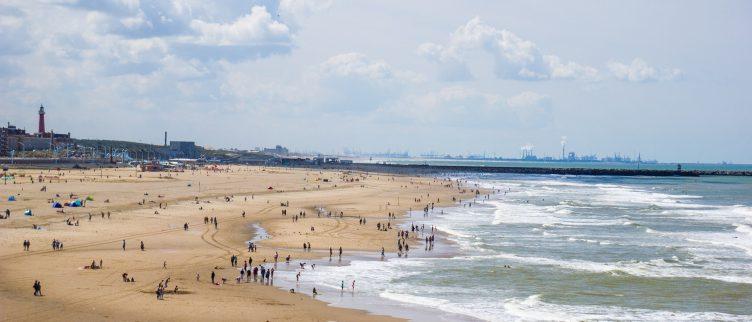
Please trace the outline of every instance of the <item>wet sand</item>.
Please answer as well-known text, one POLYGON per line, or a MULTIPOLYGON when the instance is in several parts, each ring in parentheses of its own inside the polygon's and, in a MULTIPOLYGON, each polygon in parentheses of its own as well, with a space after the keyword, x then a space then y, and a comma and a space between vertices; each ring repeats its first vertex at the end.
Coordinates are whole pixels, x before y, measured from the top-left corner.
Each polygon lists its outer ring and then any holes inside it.
POLYGON ((428 177, 399 176, 353 172, 231 166, 228 171, 188 171, 180 173, 138 172, 132 168, 48 171, 12 169, 16 183, 0 184, 0 210, 11 209, 11 217, 0 222, 0 319, 18 321, 46 319, 59 320, 247 320, 362 321, 395 319, 358 310, 332 307, 303 293, 292 294, 274 287, 252 283, 235 284, 236 268, 230 267, 229 256, 238 255, 240 266, 251 256, 255 265, 265 260, 271 264, 276 250, 281 260, 289 254, 293 262, 327 256, 329 247, 344 249, 344 259, 359 252, 396 251, 396 230, 384 232, 376 230, 376 222, 386 223, 389 211, 401 217, 432 202, 437 206, 453 204, 452 198, 469 199, 474 196, 470 189, 458 190, 457 184, 428 177), (81 208, 65 207, 63 214, 51 207, 51 201, 70 202, 70 194, 94 199, 81 208), (178 284, 179 294, 166 293, 164 301, 157 301, 154 292, 158 283, 170 277, 169 291, 178 284), (270 236, 258 242, 258 252, 248 253, 246 243, 256 230, 259 226, 270 236), (226 285, 212 285, 210 281, 211 271, 228 280, 226 285), (41 280, 43 297, 33 297, 33 280, 41 280), (90 270, 83 267, 102 259, 103 269, 90 270), (63 241, 63 251, 52 251, 52 239, 63 241), (218 227, 204 223, 204 217, 218 217, 218 227), (317 216, 317 208, 337 215, 330 218, 317 216), (291 217, 304 210, 308 216, 294 223, 291 217), (25 238, 31 241, 31 251, 23 251, 22 242, 25 238), (303 252, 303 242, 311 242, 314 252, 303 252), (128 273, 136 282, 122 282, 122 273, 128 273), (75 216, 80 226, 67 225, 65 221, 75 216), (359 216, 368 218, 367 225, 358 225, 359 216), (23 216, 24 209, 31 209, 34 216, 23 216), (17 201, 7 202, 8 195, 16 195, 17 201), (122 240, 126 240, 126 251, 122 250, 122 240), (43 228, 36 230, 30 228, 35 224, 43 228), (146 250, 138 249, 142 240, 146 250), (187 232, 183 228, 184 223, 190 224, 187 232))

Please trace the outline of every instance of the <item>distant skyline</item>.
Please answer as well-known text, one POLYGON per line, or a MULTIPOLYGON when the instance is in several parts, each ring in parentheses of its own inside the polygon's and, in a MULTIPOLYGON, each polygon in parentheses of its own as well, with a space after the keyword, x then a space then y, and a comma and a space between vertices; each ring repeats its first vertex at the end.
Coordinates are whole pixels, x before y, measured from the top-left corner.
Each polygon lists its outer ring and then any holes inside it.
POLYGON ((519 156, 521 146, 533 145, 537 155, 559 157, 563 139, 569 151, 602 157, 618 153, 663 161, 752 163, 752 9, 752 1, 322 1, 304 0, 211 2, 195 0, 152 1, 124 0, 6 0, 0 6, 0 121, 35 130, 39 104, 45 104, 47 128, 82 138, 116 139, 161 144, 166 130, 171 140, 193 140, 206 147, 243 149, 280 144, 293 150, 331 152, 349 148, 372 152, 407 151, 415 155, 432 151, 453 154, 492 154, 508 157, 519 156))

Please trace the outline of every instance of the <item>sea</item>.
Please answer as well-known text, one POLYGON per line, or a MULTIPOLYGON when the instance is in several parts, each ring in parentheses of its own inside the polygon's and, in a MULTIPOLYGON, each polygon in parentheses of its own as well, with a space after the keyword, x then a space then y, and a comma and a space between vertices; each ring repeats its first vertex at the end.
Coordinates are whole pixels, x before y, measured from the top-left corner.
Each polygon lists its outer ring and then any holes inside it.
POLYGON ((425 216, 422 211, 410 213, 406 224, 433 226, 440 232, 439 247, 429 251, 415 246, 407 257, 363 253, 348 257, 347 262, 322 260, 315 268, 281 270, 281 287, 295 289, 308 294, 316 286, 320 298, 335 305, 423 321, 752 321, 752 177, 628 177, 497 174, 468 174, 452 176, 469 187, 477 186, 496 191, 487 197, 480 195, 469 207, 466 201, 451 207, 434 209, 425 216), (301 272, 301 282, 294 282, 297 271, 301 272))

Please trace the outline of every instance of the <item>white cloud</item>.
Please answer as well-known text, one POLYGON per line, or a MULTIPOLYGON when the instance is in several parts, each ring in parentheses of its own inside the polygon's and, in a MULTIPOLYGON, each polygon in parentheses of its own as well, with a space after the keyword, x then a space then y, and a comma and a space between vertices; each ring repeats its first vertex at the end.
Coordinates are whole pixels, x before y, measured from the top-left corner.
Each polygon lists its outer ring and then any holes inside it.
POLYGON ((683 72, 679 69, 675 68, 667 68, 659 69, 651 66, 646 62, 639 58, 634 58, 630 64, 625 64, 620 62, 614 61, 608 63, 608 68, 616 79, 624 81, 633 82, 667 81, 675 80, 679 79, 683 76, 683 72))
POLYGON ((440 75, 449 76, 444 78, 468 79, 470 75, 466 63, 466 57, 469 52, 480 51, 490 54, 494 59, 496 76, 503 79, 534 80, 565 79, 590 80, 596 80, 598 76, 598 70, 589 66, 573 62, 562 62, 558 56, 552 55, 542 55, 535 43, 521 38, 510 31, 493 27, 486 24, 476 17, 454 31, 451 36, 448 44, 444 46, 432 43, 421 44, 418 48, 418 53, 430 60, 439 63, 440 69, 440 75))
POLYGON ((598 70, 593 67, 572 62, 562 63, 559 57, 554 55, 545 55, 543 58, 547 65, 549 66, 552 79, 578 79, 592 81, 598 80, 599 76, 598 70))
POLYGON ((418 55, 422 56, 429 60, 438 64, 439 68, 439 79, 447 81, 461 81, 473 79, 473 76, 465 63, 454 50, 445 50, 444 46, 432 43, 422 43, 417 50, 418 55))
POLYGON ((290 29, 284 24, 273 19, 264 6, 252 6, 250 14, 247 14, 230 23, 220 23, 208 22, 197 19, 191 20, 190 27, 197 33, 196 37, 191 39, 196 43, 204 45, 226 46, 241 45, 253 45, 261 43, 285 43, 291 41, 291 36, 290 29))
POLYGON ((350 52, 334 55, 311 67, 282 77, 272 77, 259 75, 253 67, 235 68, 229 63, 221 63, 227 67, 227 77, 222 88, 231 96, 240 98, 248 108, 260 113, 294 116, 331 115, 363 115, 399 98, 414 85, 420 84, 422 78, 415 73, 397 68, 383 60, 370 57, 361 53, 350 52))
POLYGON ((319 65, 319 70, 322 75, 328 77, 334 77, 357 78, 381 83, 402 82, 416 82, 421 80, 420 76, 412 72, 406 71, 395 70, 383 60, 374 60, 361 53, 350 52, 333 56, 328 59, 319 65))
POLYGON ((508 106, 515 108, 522 108, 534 106, 539 106, 543 104, 548 104, 549 98, 547 95, 543 95, 538 93, 529 91, 525 91, 509 98, 506 101, 508 106))

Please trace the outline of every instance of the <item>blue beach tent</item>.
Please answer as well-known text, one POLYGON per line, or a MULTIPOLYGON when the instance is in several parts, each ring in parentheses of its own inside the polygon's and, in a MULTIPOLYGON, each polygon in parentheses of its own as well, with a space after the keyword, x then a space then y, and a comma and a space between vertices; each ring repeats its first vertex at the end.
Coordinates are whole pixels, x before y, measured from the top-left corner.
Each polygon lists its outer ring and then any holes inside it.
POLYGON ((10 201, 16 201, 16 197, 12 195, 10 195, 7 200, 10 201))
POLYGON ((52 205, 53 208, 63 208, 62 204, 58 202, 53 202, 52 205))
POLYGON ((75 200, 70 203, 70 207, 81 207, 82 205, 82 201, 79 199, 77 199, 75 200))

